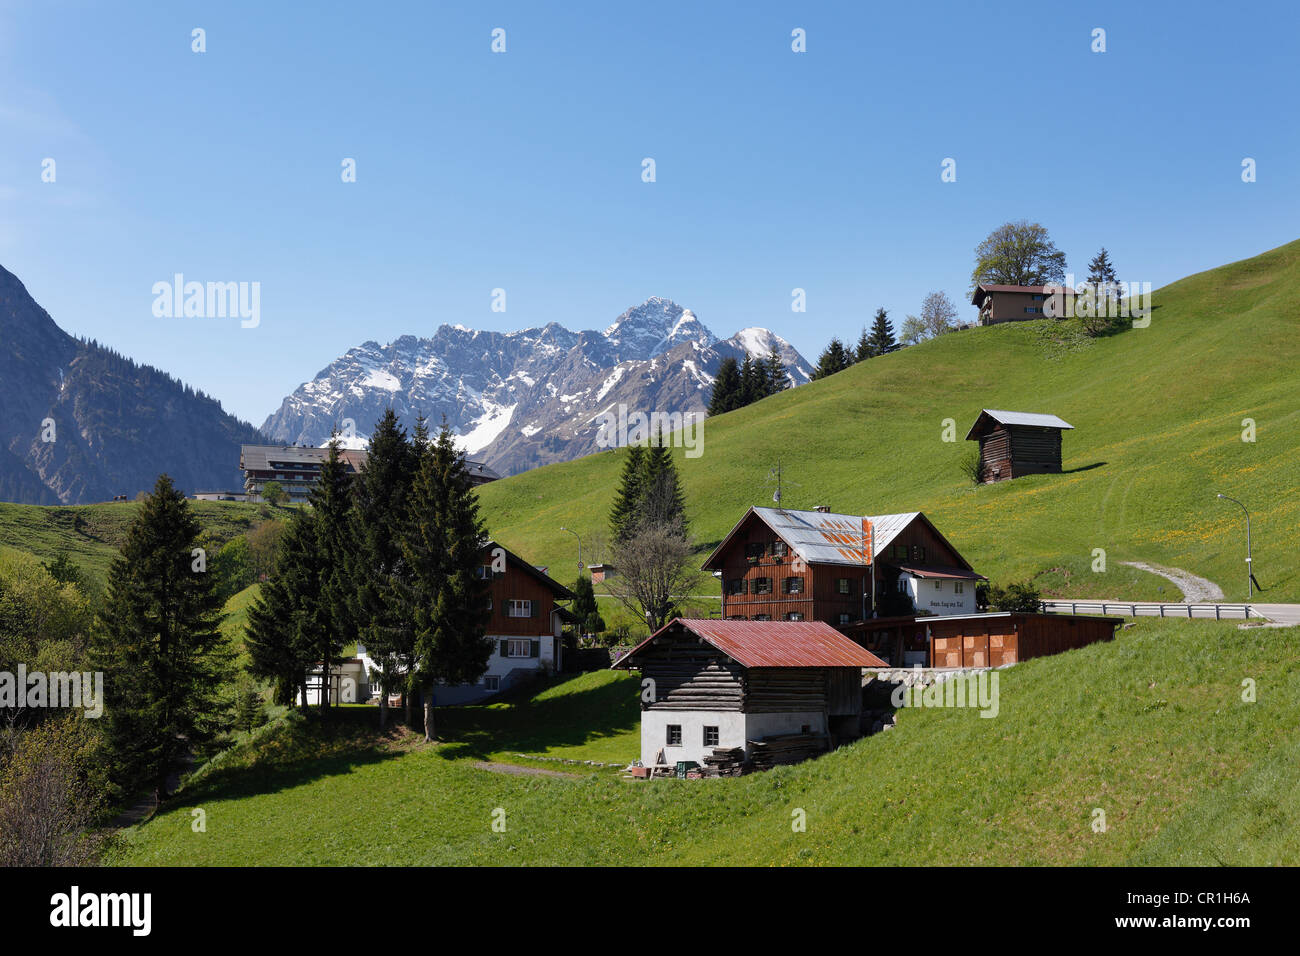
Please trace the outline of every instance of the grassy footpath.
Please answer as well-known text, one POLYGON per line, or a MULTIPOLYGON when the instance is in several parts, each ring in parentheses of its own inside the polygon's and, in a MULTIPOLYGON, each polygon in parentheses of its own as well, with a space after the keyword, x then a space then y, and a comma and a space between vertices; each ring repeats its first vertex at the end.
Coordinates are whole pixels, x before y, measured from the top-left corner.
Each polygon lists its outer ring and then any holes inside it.
POLYGON ((578 767, 574 778, 505 775, 476 769, 475 761, 519 750, 597 759, 636 751, 636 679, 606 674, 584 675, 512 704, 449 709, 440 715, 447 743, 429 748, 407 733, 374 734, 371 714, 357 708, 327 727, 293 716, 224 756, 157 818, 124 834, 110 861, 127 864, 833 864, 1091 864, 1211 862, 1300 863, 1295 727, 1300 717, 1300 670, 1292 632, 1219 623, 1149 620, 1123 631, 1115 642, 1021 664, 1000 674, 1000 714, 984 720, 971 710, 912 710, 901 713, 897 727, 809 763, 737 779, 643 784, 578 767), (207 833, 195 834, 190 827, 194 806, 207 810, 207 833), (808 832, 792 832, 792 812, 805 811, 808 832), (492 832, 492 814, 499 808, 506 813, 506 832, 492 832), (1242 701, 1242 681, 1255 681, 1257 702, 1242 701), (1107 832, 1092 829, 1096 809, 1106 811, 1107 832))

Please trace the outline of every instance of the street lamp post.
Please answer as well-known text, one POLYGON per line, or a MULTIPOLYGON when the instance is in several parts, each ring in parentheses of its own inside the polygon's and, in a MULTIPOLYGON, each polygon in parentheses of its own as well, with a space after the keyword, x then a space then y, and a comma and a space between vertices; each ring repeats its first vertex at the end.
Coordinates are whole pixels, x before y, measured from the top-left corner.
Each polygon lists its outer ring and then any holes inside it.
POLYGON ((1247 568, 1248 576, 1248 599, 1253 598, 1253 589, 1254 581, 1251 551, 1250 526, 1250 518, 1248 510, 1244 504, 1236 499, 1218 492, 1217 498, 1227 500, 1237 504, 1241 507, 1246 517, 1247 568))
POLYGON ((582 559, 582 547, 580 535, 576 532, 562 526, 560 530, 574 535, 578 540, 578 569, 580 574, 584 568, 584 565, 582 559))

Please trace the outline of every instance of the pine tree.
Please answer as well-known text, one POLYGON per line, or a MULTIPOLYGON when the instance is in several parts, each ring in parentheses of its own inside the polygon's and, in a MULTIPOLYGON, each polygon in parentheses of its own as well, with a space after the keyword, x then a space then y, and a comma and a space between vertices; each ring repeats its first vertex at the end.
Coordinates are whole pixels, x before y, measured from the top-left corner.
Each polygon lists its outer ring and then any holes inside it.
POLYGON ((598 604, 595 597, 593 582, 588 575, 580 574, 573 589, 575 598, 571 606, 572 613, 578 617, 581 627, 585 633, 597 634, 605 631, 605 623, 599 613, 598 604))
POLYGON ((1088 283, 1094 285, 1100 298, 1118 294, 1119 282, 1117 275, 1106 249, 1102 247, 1100 251, 1089 263, 1088 283))
POLYGON ((739 407, 739 397, 741 382, 739 367, 735 358, 730 356, 722 359, 715 378, 708 408, 709 416, 719 415, 739 407))
POLYGON ((416 675, 424 697, 426 742, 435 740, 434 687, 437 683, 458 684, 477 681, 486 669, 493 645, 484 637, 491 614, 488 603, 490 584, 479 576, 481 553, 488 534, 479 516, 477 500, 462 456, 456 449, 445 421, 437 439, 425 449, 412 491, 412 506, 402 546, 411 573, 406 610, 412 617, 415 635, 416 675))
POLYGON ((380 727, 387 725, 388 696, 399 671, 409 669, 414 649, 414 634, 408 617, 401 613, 400 599, 406 567, 401 554, 401 532, 408 518, 410 491, 418 465, 414 450, 392 407, 386 410, 371 435, 367 459, 354 485, 355 547, 352 576, 355 592, 353 607, 359 637, 370 657, 380 664, 380 727))
POLYGON ((894 331, 886 310, 881 306, 875 315, 870 336, 867 341, 867 346, 872 357, 888 354, 898 349, 899 345, 895 337, 894 331))
POLYGON ((614 543, 621 543, 635 534, 643 485, 646 450, 642 446, 634 445, 628 448, 619 486, 616 492, 615 499, 610 518, 611 536, 614 543))
POLYGON ((787 388, 789 383, 784 363, 776 350, 772 350, 765 361, 767 377, 767 394, 775 394, 787 388))
POLYGON ((872 350, 868 333, 866 328, 864 327, 861 332, 858 342, 852 353, 855 362, 861 362, 875 356, 875 354, 872 350))
POLYGON ((764 369, 756 365, 751 355, 746 355, 740 372, 741 382, 739 407, 748 406, 766 395, 766 387, 764 369))
POLYGON ((355 522, 351 510, 351 479, 338 452, 338 440, 336 435, 329 444, 329 454, 310 495, 317 547, 321 563, 318 598, 323 612, 325 627, 319 635, 317 658, 321 663, 323 677, 319 702, 322 713, 327 713, 330 705, 330 676, 344 646, 356 640, 356 609, 353 602, 354 589, 352 585, 353 556, 357 547, 355 522))
POLYGON ((275 681, 275 703, 290 706, 300 694, 302 709, 307 710, 307 670, 315 660, 329 628, 328 616, 320 596, 323 562, 316 538, 316 518, 313 512, 304 510, 295 513, 282 537, 273 570, 250 608, 245 636, 245 646, 250 657, 249 671, 256 677, 275 681))
POLYGON ((812 376, 813 380, 825 378, 845 369, 851 364, 848 359, 848 354, 842 342, 835 336, 819 357, 818 364, 812 376))
POLYGON ((182 494, 164 474, 144 500, 109 573, 107 595, 92 649, 96 669, 105 673, 107 741, 112 758, 110 774, 115 784, 128 794, 143 785, 151 786, 160 802, 167 796, 167 778, 189 747, 206 741, 230 726, 229 708, 221 699, 221 688, 231 675, 231 657, 219 628, 223 614, 216 580, 206 573, 205 555, 195 552, 201 527, 182 494))
POLYGON ((663 434, 646 452, 640 497, 636 509, 641 527, 665 527, 674 534, 685 537, 686 532, 685 501, 676 466, 669 448, 665 446, 663 434))

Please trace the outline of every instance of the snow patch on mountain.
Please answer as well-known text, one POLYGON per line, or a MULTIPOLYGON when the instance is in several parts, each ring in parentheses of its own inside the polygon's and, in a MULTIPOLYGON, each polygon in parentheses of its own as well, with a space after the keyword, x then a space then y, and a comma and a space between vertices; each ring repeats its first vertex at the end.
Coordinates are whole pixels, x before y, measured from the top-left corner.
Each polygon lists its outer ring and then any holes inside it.
POLYGON ((362 447, 365 433, 390 405, 409 430, 420 414, 435 428, 445 418, 465 450, 504 474, 597 451, 597 427, 591 423, 595 409, 625 405, 634 410, 679 413, 704 411, 718 366, 724 358, 765 358, 776 350, 793 386, 809 381, 812 369, 793 347, 766 329, 749 328, 721 341, 691 311, 665 298, 653 297, 621 314, 606 330, 573 332, 557 323, 506 333, 470 329, 462 325, 441 324, 430 339, 406 335, 384 347, 370 340, 350 350, 288 396, 262 427, 273 441, 323 444, 344 419, 352 418, 362 447))

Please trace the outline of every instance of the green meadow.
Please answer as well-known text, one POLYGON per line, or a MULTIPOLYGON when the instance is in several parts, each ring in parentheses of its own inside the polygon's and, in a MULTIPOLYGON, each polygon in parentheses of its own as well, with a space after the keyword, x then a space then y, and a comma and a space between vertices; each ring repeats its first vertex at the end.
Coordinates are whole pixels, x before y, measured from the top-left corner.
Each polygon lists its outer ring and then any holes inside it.
POLYGON ((1211 622, 1154 619, 1123 629, 1115 641, 1023 663, 999 673, 998 715, 989 720, 970 708, 901 710, 896 727, 804 764, 745 777, 698 781, 627 781, 615 770, 519 760, 514 751, 604 762, 637 755, 636 677, 604 672, 581 675, 507 702, 439 711, 441 745, 398 728, 380 736, 373 708, 341 708, 328 720, 283 717, 201 769, 161 814, 118 835, 108 861, 124 865, 353 864, 395 865, 948 864, 1295 864, 1300 861, 1294 729, 1300 717, 1300 665, 1288 630, 1211 622), (503 760, 573 776, 513 774, 480 769, 481 760, 503 760), (197 809, 203 810, 207 832, 192 829, 197 809))

